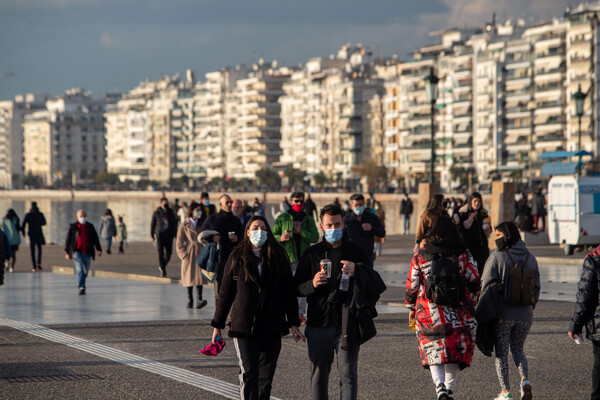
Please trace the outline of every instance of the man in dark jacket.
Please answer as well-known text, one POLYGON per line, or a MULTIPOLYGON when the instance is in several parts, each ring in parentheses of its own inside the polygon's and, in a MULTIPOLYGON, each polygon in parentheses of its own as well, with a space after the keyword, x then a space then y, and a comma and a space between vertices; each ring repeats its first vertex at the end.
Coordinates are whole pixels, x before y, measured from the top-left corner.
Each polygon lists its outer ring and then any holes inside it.
POLYGON ((215 299, 218 300, 218 292, 222 279, 225 265, 231 253, 236 245, 242 240, 244 232, 240 219, 235 216, 232 211, 233 202, 230 196, 226 194, 222 194, 219 199, 220 212, 209 216, 204 222, 200 230, 202 232, 208 230, 213 230, 219 232, 219 235, 213 237, 213 241, 219 242, 221 249, 220 263, 215 281, 215 299))
POLYGON ((359 271, 372 268, 366 255, 359 246, 354 245, 343 237, 344 225, 341 208, 332 204, 324 207, 320 212, 321 228, 324 233, 324 240, 307 249, 301 257, 294 279, 299 295, 307 297, 308 307, 308 316, 305 334, 307 338, 309 358, 312 364, 311 387, 311 399, 327 399, 329 376, 334 353, 337 353, 338 360, 337 365, 340 378, 341 399, 357 399, 357 367, 360 344, 369 339, 356 337, 359 331, 357 320, 348 316, 355 286, 359 271), (345 292, 338 290, 343 272, 350 276, 349 290, 345 292), (320 269, 320 262, 323 258, 331 261, 331 275, 328 279, 325 271, 320 269), (345 347, 342 342, 342 338, 351 345, 345 347))
POLYGON ((347 214, 343 219, 348 241, 360 246, 368 257, 372 267, 375 257, 374 250, 374 237, 377 236, 381 238, 385 237, 386 231, 378 217, 371 213, 365 211, 365 200, 362 194, 357 193, 350 196, 350 204, 352 212, 347 214))
POLYGON ((77 222, 70 224, 65 243, 65 258, 74 262, 78 283, 79 295, 86 295, 86 280, 90 265, 91 259, 94 259, 94 252, 97 251, 97 255, 100 257, 102 253, 101 247, 96 230, 92 224, 87 221, 87 213, 83 210, 78 210, 77 215, 77 222))
POLYGON ((24 236, 26 227, 29 224, 29 229, 27 233, 29 237, 30 245, 30 250, 32 262, 32 269, 34 272, 42 269, 41 264, 42 250, 41 246, 45 244, 45 240, 42 229, 42 226, 46 225, 46 221, 43 213, 40 212, 36 202, 32 202, 30 212, 25 215, 21 230, 24 236), (37 251, 37 259, 36 256, 36 249, 37 251))
POLYGON ((161 202, 161 206, 155 210, 152 217, 150 233, 152 241, 158 249, 159 261, 159 266, 160 276, 166 277, 166 266, 170 259, 172 252, 172 244, 177 232, 177 228, 178 220, 170 207, 167 199, 163 197, 160 201, 161 202))
POLYGON ((582 338, 582 332, 584 325, 586 328, 586 337, 592 341, 593 348, 594 360, 592 371, 592 400, 600 400, 600 305, 599 301, 600 285, 600 246, 588 254, 584 260, 583 265, 583 271, 578 286, 578 291, 576 297, 576 304, 568 334, 570 338, 579 342, 582 338))
POLYGON ((318 212, 317 207, 313 200, 312 201, 310 193, 307 193, 305 202, 304 203, 304 211, 307 215, 311 217, 316 221, 318 221, 318 212))
POLYGON ((201 194, 201 203, 205 212, 205 215, 208 216, 212 215, 216 213, 216 209, 215 205, 210 203, 209 195, 206 191, 201 194))
POLYGON ((403 234, 406 235, 410 234, 410 222, 413 211, 413 202, 405 191, 404 196, 401 202, 400 209, 400 215, 403 219, 403 234))

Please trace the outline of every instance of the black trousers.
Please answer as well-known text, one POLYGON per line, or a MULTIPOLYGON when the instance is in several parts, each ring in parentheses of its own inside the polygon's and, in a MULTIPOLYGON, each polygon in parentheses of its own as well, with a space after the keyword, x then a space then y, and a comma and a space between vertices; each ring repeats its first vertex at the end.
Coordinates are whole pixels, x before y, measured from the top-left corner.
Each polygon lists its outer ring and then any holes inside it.
POLYGON ((157 246, 159 258, 159 265, 162 271, 166 271, 166 267, 171 257, 172 253, 172 249, 173 237, 163 237, 162 235, 158 237, 157 246))
POLYGON ((32 266, 34 269, 38 266, 41 265, 42 251, 42 247, 41 243, 32 241, 30 239, 30 250, 32 262, 32 266), (36 249, 37 251, 37 260, 36 257, 36 249))
POLYGON ((281 336, 271 336, 258 333, 256 333, 246 338, 234 338, 234 342, 240 365, 240 400, 266 400, 270 399, 273 378, 275 371, 278 358, 281 348, 281 336))
POLYGON ((592 389, 591 400, 600 400, 600 341, 592 341, 593 347, 594 360, 593 364, 592 373, 592 389))

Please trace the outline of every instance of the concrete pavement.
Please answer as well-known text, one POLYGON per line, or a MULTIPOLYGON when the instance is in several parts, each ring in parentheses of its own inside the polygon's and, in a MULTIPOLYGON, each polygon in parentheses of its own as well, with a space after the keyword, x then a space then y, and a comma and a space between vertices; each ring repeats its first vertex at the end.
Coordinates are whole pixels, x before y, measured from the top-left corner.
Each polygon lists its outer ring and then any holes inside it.
MULTIPOLYGON (((104 255, 94 263, 94 270, 108 277, 89 277, 87 296, 78 296, 74 275, 28 272, 29 264, 22 247, 16 273, 6 275, 6 284, 0 288, 0 397, 10 399, 162 399, 166 398, 197 399, 235 398, 239 367, 231 340, 222 354, 213 358, 200 355, 198 350, 209 342, 211 330, 209 323, 214 307, 212 287, 205 287, 205 297, 210 302, 203 310, 187 310, 185 290, 173 280, 179 277, 178 264, 174 259, 168 269, 169 279, 158 278, 155 250, 150 244, 131 244, 124 255, 104 255)), ((379 335, 361 347, 359 371, 359 399, 416 399, 435 398, 429 373, 420 366, 416 339, 407 326, 407 316, 403 306, 405 271, 410 260, 411 237, 394 237, 386 243, 383 256, 375 263, 390 288, 383 296, 376 323, 379 335)), ((573 305, 571 301, 542 301, 536 309, 534 323, 526 347, 535 398, 588 398, 591 387, 592 350, 588 340, 578 346, 565 335, 573 305)), ((295 343, 286 336, 283 343, 272 395, 284 399, 308 399, 310 367, 305 344, 295 343)), ((456 399, 491 399, 500 391, 492 360, 476 351, 472 367, 460 372, 456 399)), ((565 300, 572 300, 579 269, 576 265, 565 265, 560 249, 545 247, 537 258, 549 257, 558 264, 543 264, 543 298, 563 295, 565 300)), ((45 246, 44 267, 47 273, 53 265, 65 272, 72 265, 64 259, 60 246, 45 246)), ((334 364, 330 384, 330 397, 337 398, 337 375, 334 364)), ((517 373, 511 364, 511 383, 518 388, 517 373)))

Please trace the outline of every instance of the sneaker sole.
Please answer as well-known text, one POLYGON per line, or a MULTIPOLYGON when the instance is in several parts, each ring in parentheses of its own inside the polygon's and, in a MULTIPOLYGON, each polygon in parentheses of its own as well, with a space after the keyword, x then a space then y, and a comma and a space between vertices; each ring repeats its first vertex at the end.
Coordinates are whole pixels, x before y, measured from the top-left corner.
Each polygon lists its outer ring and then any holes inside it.
POLYGON ((532 400, 532 388, 530 384, 529 385, 525 385, 523 388, 523 392, 521 398, 523 400, 532 400))

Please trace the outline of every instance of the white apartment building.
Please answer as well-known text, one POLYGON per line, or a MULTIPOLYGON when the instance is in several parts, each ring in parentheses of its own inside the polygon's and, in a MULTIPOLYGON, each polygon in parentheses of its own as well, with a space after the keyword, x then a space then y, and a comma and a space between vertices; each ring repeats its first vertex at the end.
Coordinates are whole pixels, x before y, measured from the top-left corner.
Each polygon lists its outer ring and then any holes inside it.
POLYGON ((262 168, 278 162, 282 154, 280 145, 281 137, 281 123, 280 114, 281 106, 278 100, 285 93, 282 89, 283 85, 290 77, 292 71, 287 68, 278 68, 275 61, 271 65, 260 63, 254 66, 255 71, 250 73, 249 77, 237 80, 235 90, 228 100, 229 113, 234 110, 237 115, 235 119, 235 128, 228 124, 227 134, 230 138, 230 145, 227 149, 226 173, 229 178, 255 180, 257 171, 262 168))
POLYGON ((598 27, 598 18, 600 18, 600 2, 594 3, 582 3, 574 9, 570 10, 566 13, 566 19, 569 24, 566 36, 566 70, 565 91, 564 95, 569 104, 565 106, 567 150, 574 150, 578 148, 579 136, 578 118, 575 112, 575 105, 571 97, 580 87, 582 92, 587 94, 584 105, 584 114, 581 119, 581 149, 592 152, 597 158, 600 154, 600 128, 599 119, 600 111, 599 107, 600 89, 598 82, 600 73, 597 60, 598 48, 600 41, 600 33, 598 27))
POLYGON ((230 130, 235 129, 235 114, 227 111, 227 100, 234 90, 238 79, 247 77, 247 69, 242 64, 234 68, 226 67, 219 71, 210 72, 205 75, 206 80, 195 85, 192 97, 180 102, 186 104, 184 108, 190 110, 189 129, 184 130, 184 138, 178 146, 177 155, 178 169, 185 175, 195 180, 205 179, 210 181, 216 178, 223 178, 227 177, 228 137, 230 130))
POLYGON ((179 177, 183 174, 178 169, 176 158, 177 142, 183 140, 191 125, 189 113, 183 113, 187 111, 185 99, 189 98, 193 81, 183 81, 177 76, 154 81, 146 81, 124 95, 114 104, 107 106, 106 115, 106 160, 108 172, 118 174, 121 181, 129 180, 133 181, 148 180, 166 184, 174 177, 179 177))
POLYGON ((598 41, 597 21, 600 16, 600 2, 583 4, 566 12, 565 18, 529 27, 523 21, 488 24, 482 32, 441 31, 441 45, 420 49, 418 58, 399 66, 396 79, 387 79, 384 100, 385 164, 408 183, 427 178, 430 155, 430 114, 425 96, 423 79, 432 65, 440 79, 435 122, 436 177, 445 189, 457 185, 449 169, 459 167, 475 175, 481 184, 502 177, 522 182, 542 180, 538 155, 549 151, 578 149, 579 129, 572 95, 580 88, 586 95, 584 115, 581 119, 581 147, 597 155, 600 149, 597 118, 598 112, 598 70, 594 55, 598 41))
POLYGON ((0 101, 0 188, 7 189, 21 188, 23 185, 24 171, 23 160, 23 123, 26 115, 39 110, 44 109, 49 96, 43 95, 28 94, 26 95, 17 95, 14 100, 0 101))
POLYGON ((24 149, 24 173, 39 177, 44 185, 75 186, 92 182, 94 176, 98 173, 106 170, 104 115, 105 101, 92 99, 89 92, 85 92, 80 88, 69 89, 65 94, 46 101, 46 109, 26 115, 23 125, 24 149))
POLYGON ((351 169, 372 158, 381 164, 383 160, 383 118, 380 99, 384 92, 383 81, 378 78, 372 64, 370 51, 361 45, 353 46, 346 44, 338 51, 337 55, 326 58, 317 58, 309 60, 301 71, 297 71, 283 87, 285 94, 280 100, 281 105, 282 135, 281 145, 282 151, 281 164, 290 165, 305 172, 310 176, 322 172, 335 182, 342 185, 344 181, 356 180, 359 176, 351 169))

